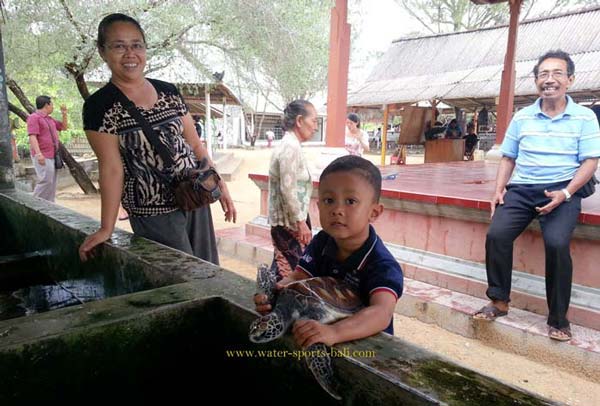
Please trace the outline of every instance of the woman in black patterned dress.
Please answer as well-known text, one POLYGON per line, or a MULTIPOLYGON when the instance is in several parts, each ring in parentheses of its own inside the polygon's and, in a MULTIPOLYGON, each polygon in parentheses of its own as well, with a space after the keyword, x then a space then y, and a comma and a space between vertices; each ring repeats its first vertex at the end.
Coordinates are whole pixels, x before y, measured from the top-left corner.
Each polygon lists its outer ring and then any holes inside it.
MULTIPOLYGON (((109 239, 114 229, 120 202, 128 213, 134 234, 150 239, 218 264, 218 257, 210 208, 206 207, 185 213, 176 206, 173 193, 160 175, 165 169, 177 173, 186 168, 195 167, 196 161, 206 158, 212 163, 196 132, 193 120, 181 96, 174 85, 157 80, 145 78, 146 44, 144 32, 137 21, 123 14, 111 14, 102 20, 98 28, 98 51, 112 73, 110 81, 86 100, 83 109, 84 128, 88 139, 98 158, 100 175, 101 203, 101 228, 86 238, 79 251, 82 260, 86 260, 96 246, 109 239), (166 145, 173 157, 174 168, 165 168, 162 160, 147 139, 139 123, 124 109, 119 100, 119 91, 132 101, 157 134, 160 142, 166 145)), ((221 180, 222 197, 220 201, 227 221, 236 221, 236 211, 225 183, 221 180)))

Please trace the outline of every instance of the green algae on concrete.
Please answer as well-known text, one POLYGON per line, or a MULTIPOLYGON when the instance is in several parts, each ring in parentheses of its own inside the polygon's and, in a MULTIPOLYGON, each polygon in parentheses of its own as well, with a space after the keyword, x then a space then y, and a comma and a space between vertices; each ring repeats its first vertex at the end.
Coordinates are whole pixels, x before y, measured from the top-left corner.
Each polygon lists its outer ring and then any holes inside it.
MULTIPOLYGON (((142 284, 142 290, 80 305, 0 322, 0 405, 81 400, 93 403, 163 401, 176 404, 191 399, 202 402, 218 396, 223 403, 252 403, 298 405, 336 403, 324 393, 304 366, 304 360, 289 357, 241 356, 247 351, 272 349, 299 350, 289 334, 267 346, 251 344, 247 337, 249 324, 257 315, 250 311, 255 283, 192 257, 122 232, 116 232, 110 242, 102 246, 95 260, 80 265, 76 249, 85 236, 97 228, 97 222, 58 207, 15 192, 0 195, 0 226, 9 230, 10 242, 16 249, 29 240, 31 249, 50 249, 58 255, 49 257, 49 268, 58 275, 62 272, 88 272, 99 270, 109 275, 124 276, 126 286, 135 288, 142 284), (23 227, 22 219, 26 219, 27 229, 23 227), (133 270, 140 274, 126 275, 133 270), (221 390, 226 385, 233 390, 221 390)), ((414 405, 444 404, 449 405, 548 405, 552 403, 445 360, 399 339, 381 334, 370 338, 342 345, 351 350, 376 352, 372 358, 342 356, 334 358, 334 369, 342 385, 343 405, 391 404, 414 405)))
POLYGON ((192 301, 172 306, 165 306, 159 311, 146 312, 133 319, 122 319, 111 323, 75 330, 53 337, 0 351, 0 376, 7 377, 0 382, 0 404, 51 403, 75 399, 94 402, 155 401, 162 399, 174 404, 191 399, 203 403, 218 396, 222 404, 246 401, 250 399, 262 400, 262 404, 274 404, 284 398, 292 397, 286 404, 299 405, 315 401, 319 404, 333 404, 317 386, 312 386, 301 369, 286 369, 286 379, 279 384, 276 380, 281 377, 281 369, 269 367, 261 361, 226 356, 226 349, 243 348, 246 328, 230 327, 237 322, 233 318, 236 309, 222 299, 214 298, 203 301, 192 301), (266 389, 264 383, 276 383, 273 388, 266 389), (233 390, 217 390, 229 385, 233 390))
POLYGON ((192 280, 202 280, 214 277, 218 269, 205 261, 119 230, 114 233, 110 241, 98 247, 95 257, 83 264, 79 259, 78 248, 85 237, 99 226, 97 222, 64 208, 17 191, 0 193, 0 229, 4 230, 0 237, 0 255, 11 255, 37 251, 50 253, 35 264, 25 261, 0 268, 0 286, 8 287, 7 279, 17 275, 14 291, 0 292, 0 319, 21 316, 32 312, 41 311, 129 293, 192 280), (24 277, 32 272, 38 279, 33 278, 30 285, 24 277), (23 297, 22 302, 14 301, 12 297, 23 297), (45 299, 55 296, 54 301, 45 299))

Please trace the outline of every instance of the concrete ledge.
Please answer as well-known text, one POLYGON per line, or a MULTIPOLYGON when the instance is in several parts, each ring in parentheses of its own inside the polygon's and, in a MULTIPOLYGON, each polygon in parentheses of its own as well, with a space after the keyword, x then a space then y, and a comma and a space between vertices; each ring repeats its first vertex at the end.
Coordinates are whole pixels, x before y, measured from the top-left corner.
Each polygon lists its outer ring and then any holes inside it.
POLYGON ((213 161, 220 175, 226 182, 231 181, 235 178, 235 174, 239 168, 242 162, 241 158, 235 156, 233 152, 223 152, 222 151, 215 153, 213 161))
MULTIPOLYGON (((484 264, 441 254, 389 243, 385 242, 386 246, 402 266, 406 277, 488 300, 485 294, 487 287, 486 269, 484 264)), ((511 297, 513 306, 546 316, 548 314, 545 289, 545 278, 541 276, 513 270, 512 283, 513 288, 511 297)), ((600 330, 600 289, 573 283, 569 319, 573 322, 593 329, 600 330)), ((245 226, 245 235, 236 237, 242 244, 251 242, 271 249, 269 224, 264 216, 258 216, 245 226)), ((252 255, 244 259, 253 263, 252 255)), ((317 232, 316 228, 313 233, 317 232)))
MULTIPOLYGON (((247 342, 248 325, 257 316, 247 308, 253 286, 249 281, 223 270, 210 280, 173 285, 37 315, 0 322, 0 370, 8 378, 0 383, 0 400, 34 404, 52 399, 51 404, 83 392, 94 392, 100 400, 113 393, 99 390, 106 387, 117 388, 125 399, 168 396, 170 400, 202 388, 210 390, 220 381, 228 378, 239 383, 237 391, 220 394, 225 399, 245 400, 255 394, 243 385, 256 388, 265 380, 274 384, 273 390, 257 392, 264 404, 271 404, 285 396, 290 396, 289 405, 336 404, 318 386, 302 366, 301 357, 292 356, 298 349, 289 334, 270 344, 258 346, 247 342), (199 362, 215 372, 201 381, 184 371, 199 362), (281 356, 242 356, 259 349, 291 355, 281 356), (169 368, 169 375, 155 374, 154 368, 169 368)), ((556 403, 466 368, 457 363, 385 334, 334 347, 342 354, 333 358, 333 367, 346 405, 406 404, 411 405, 450 404, 454 405, 499 404, 552 405, 556 403)))
MULTIPOLYGON (((499 318, 494 322, 477 321, 472 318, 472 314, 486 304, 487 300, 418 281, 405 277, 405 292, 395 308, 397 313, 428 323, 435 324, 451 332, 479 340, 490 346, 509 352, 524 356, 532 360, 557 367, 588 379, 600 381, 600 331, 572 324, 574 339, 567 343, 561 343, 551 340, 547 336, 546 317, 516 308, 512 309, 508 316, 499 318)), ((219 252, 256 265, 262 262, 270 263, 274 251, 269 240, 255 235, 247 236, 242 228, 217 231, 217 237, 219 252)))

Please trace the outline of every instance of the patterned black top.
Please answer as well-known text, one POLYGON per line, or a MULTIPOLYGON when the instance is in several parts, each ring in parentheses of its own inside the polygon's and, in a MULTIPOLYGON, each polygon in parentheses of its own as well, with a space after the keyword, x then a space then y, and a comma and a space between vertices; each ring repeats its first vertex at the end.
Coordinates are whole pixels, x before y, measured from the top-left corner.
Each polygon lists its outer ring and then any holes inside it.
MULTIPOLYGON (((110 82, 86 100, 83 107, 83 117, 84 129, 118 136, 120 152, 124 169, 124 188, 122 198, 122 205, 132 216, 152 216, 168 213, 177 210, 173 194, 160 175, 164 169, 162 160, 145 136, 141 127, 126 111, 118 100, 118 89, 110 82)), ((148 110, 138 107, 138 109, 158 134, 161 142, 167 146, 175 162, 174 172, 179 174, 183 169, 195 166, 196 158, 183 136, 183 125, 182 116, 188 113, 188 108, 174 85, 154 79, 148 79, 158 93, 158 99, 155 105, 148 110)))

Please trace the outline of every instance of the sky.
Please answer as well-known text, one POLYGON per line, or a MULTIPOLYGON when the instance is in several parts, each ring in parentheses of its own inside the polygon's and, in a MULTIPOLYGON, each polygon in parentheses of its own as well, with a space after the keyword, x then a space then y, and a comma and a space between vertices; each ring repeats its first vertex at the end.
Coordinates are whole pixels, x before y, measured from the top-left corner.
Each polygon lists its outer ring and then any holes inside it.
MULTIPOLYGON (((362 0, 359 11, 349 10, 349 22, 354 30, 358 30, 358 38, 354 38, 356 43, 352 45, 349 78, 349 85, 350 89, 363 83, 376 64, 378 59, 389 47, 393 41, 418 31, 423 32, 423 35, 431 35, 425 32, 421 25, 393 0, 362 0)), ((548 8, 554 2, 544 1, 536 1, 530 14, 530 18, 543 12, 552 11, 548 8)), ((349 7, 357 6, 350 0, 349 7)), ((567 8, 575 8, 582 7, 573 5, 567 8)))
POLYGON ((353 30, 358 30, 359 35, 352 49, 349 79, 351 85, 357 84, 364 81, 377 62, 377 53, 383 54, 389 47, 394 40, 415 31, 420 30, 420 24, 413 21, 403 9, 393 0, 377 0, 372 7, 364 7, 371 2, 363 0, 361 13, 357 15, 350 14, 349 18, 353 30))

